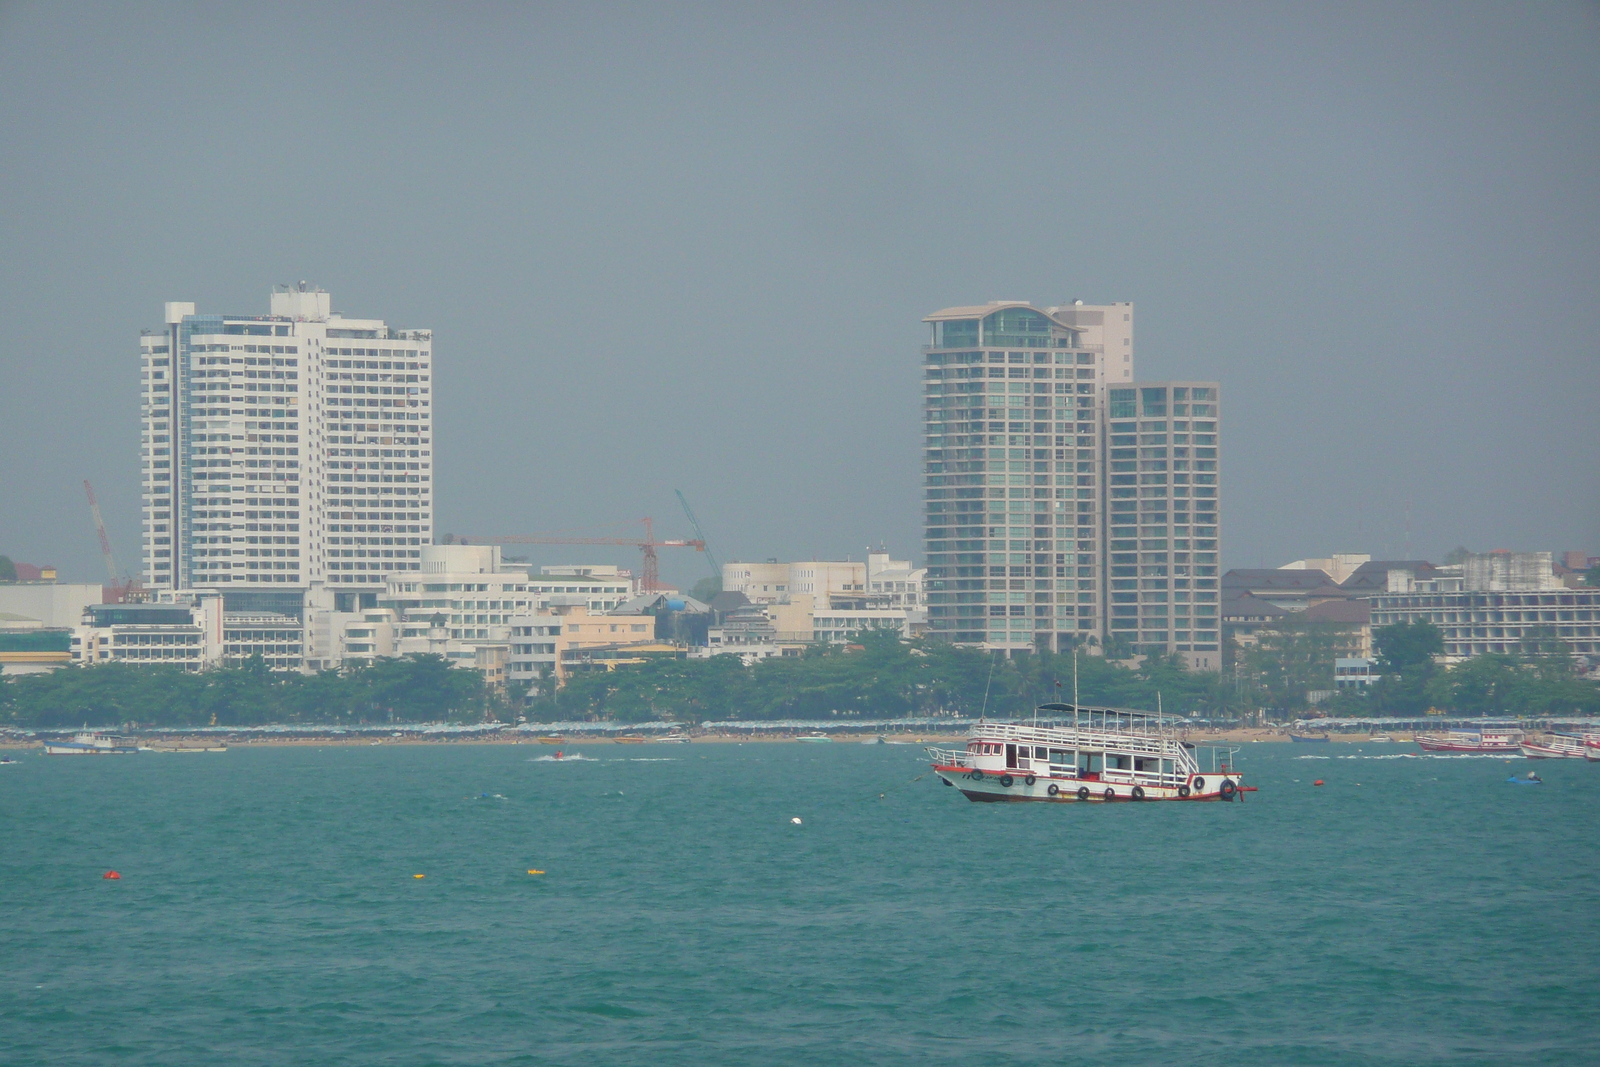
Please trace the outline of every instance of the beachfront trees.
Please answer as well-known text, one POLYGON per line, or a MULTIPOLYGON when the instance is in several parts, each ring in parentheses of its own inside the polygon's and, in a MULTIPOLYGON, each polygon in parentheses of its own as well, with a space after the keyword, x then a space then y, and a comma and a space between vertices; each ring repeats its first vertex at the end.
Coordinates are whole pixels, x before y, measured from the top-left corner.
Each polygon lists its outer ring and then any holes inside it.
POLYGON ((392 721, 470 720, 482 718, 487 705, 481 671, 451 667, 441 656, 416 655, 307 676, 268 670, 260 660, 199 673, 164 666, 112 663, 87 667, 74 667, 7 680, 0 720, 17 726, 54 729, 114 727, 126 723, 182 727, 250 725, 305 722, 324 723, 392 721))
POLYGON ((1403 622, 1375 629, 1373 639, 1381 675, 1371 694, 1375 711, 1382 715, 1411 717, 1423 714, 1432 705, 1446 701, 1447 694, 1439 685, 1442 672, 1435 659, 1444 652, 1443 635, 1437 626, 1425 619, 1409 623, 1403 622))

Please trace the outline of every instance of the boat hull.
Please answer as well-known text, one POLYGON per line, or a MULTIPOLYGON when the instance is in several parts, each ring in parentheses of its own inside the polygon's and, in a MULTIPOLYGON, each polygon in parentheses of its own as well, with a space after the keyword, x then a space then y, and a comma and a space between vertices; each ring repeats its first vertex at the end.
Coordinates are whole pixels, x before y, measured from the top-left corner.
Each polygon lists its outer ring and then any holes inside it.
POLYGON ((1586 759, 1585 747, 1580 745, 1561 746, 1524 742, 1519 746, 1524 756, 1531 759, 1586 759))
POLYGON ((974 802, 1025 802, 1104 803, 1160 801, 1231 801, 1256 788, 1243 785, 1237 772, 1200 774, 1182 783, 1161 785, 1132 782, 1030 776, 1026 774, 998 774, 956 765, 945 765, 932 768, 939 777, 974 802))
POLYGON ((1482 742, 1460 741, 1417 736, 1413 739, 1424 751, 1475 754, 1521 754, 1521 744, 1514 742, 1482 742))

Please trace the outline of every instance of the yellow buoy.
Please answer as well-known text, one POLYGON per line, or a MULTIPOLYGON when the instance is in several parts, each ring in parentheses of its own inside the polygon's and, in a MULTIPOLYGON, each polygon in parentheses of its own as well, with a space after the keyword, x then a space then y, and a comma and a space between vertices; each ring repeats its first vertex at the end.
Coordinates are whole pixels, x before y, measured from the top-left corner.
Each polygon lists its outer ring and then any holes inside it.
POLYGON ((418 873, 413 875, 414 879, 422 879, 426 875, 418 873))
POLYGON ((530 875, 541 875, 545 873, 543 870, 530 869, 526 872, 530 875))

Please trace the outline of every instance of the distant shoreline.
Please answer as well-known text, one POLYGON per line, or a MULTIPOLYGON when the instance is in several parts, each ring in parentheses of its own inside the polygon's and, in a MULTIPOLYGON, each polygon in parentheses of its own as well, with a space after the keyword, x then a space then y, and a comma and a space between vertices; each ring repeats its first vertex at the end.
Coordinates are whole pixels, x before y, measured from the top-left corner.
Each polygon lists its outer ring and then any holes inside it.
MULTIPOLYGON (((313 747, 338 746, 365 747, 416 745, 515 745, 551 748, 591 745, 658 746, 665 743, 660 738, 647 736, 644 742, 618 742, 614 736, 590 735, 563 735, 560 745, 538 741, 536 736, 519 735, 417 736, 329 735, 273 736, 189 733, 175 730, 148 739, 147 744, 170 750, 207 744, 234 747, 313 747)), ((832 733, 817 732, 841 744, 874 744, 879 737, 902 744, 947 744, 966 739, 967 730, 953 732, 908 734, 832 733)), ((1263 742, 1290 742, 1286 729, 1254 728, 1222 731, 1187 731, 1180 736, 1196 744, 1263 742)), ((746 743, 802 743, 802 737, 711 733, 690 736, 690 744, 746 743)), ((23 750, 43 748, 44 741, 4 737, 0 742, 0 750, 23 750)), ((1367 743, 1369 734, 1329 734, 1330 743, 1367 743)), ((1386 731, 1393 743, 1411 743, 1411 734, 1400 731, 1386 731)))

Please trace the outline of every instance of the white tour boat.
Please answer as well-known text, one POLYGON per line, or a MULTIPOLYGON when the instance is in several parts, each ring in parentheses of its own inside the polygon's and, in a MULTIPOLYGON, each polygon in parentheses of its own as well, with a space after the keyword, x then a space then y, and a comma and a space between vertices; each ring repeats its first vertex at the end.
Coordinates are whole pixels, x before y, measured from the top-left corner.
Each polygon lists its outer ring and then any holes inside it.
POLYGON ((1072 704, 1053 703, 1039 706, 1036 715, 1058 721, 1054 724, 983 722, 976 724, 964 750, 928 748, 936 775, 974 801, 1047 801, 1100 802, 1157 800, 1230 801, 1255 790, 1230 763, 1238 748, 1210 747, 1210 769, 1201 768, 1195 745, 1180 739, 1169 719, 1157 714, 1114 709, 1075 708, 1072 704))
POLYGON ((44 746, 46 755, 87 755, 110 754, 133 754, 139 750, 137 744, 130 739, 92 732, 78 732, 71 741, 47 741, 44 746))
POLYGON ((1545 739, 1534 741, 1524 739, 1520 744, 1521 753, 1526 757, 1533 759, 1561 758, 1584 759, 1589 750, 1581 737, 1557 734, 1545 739))

